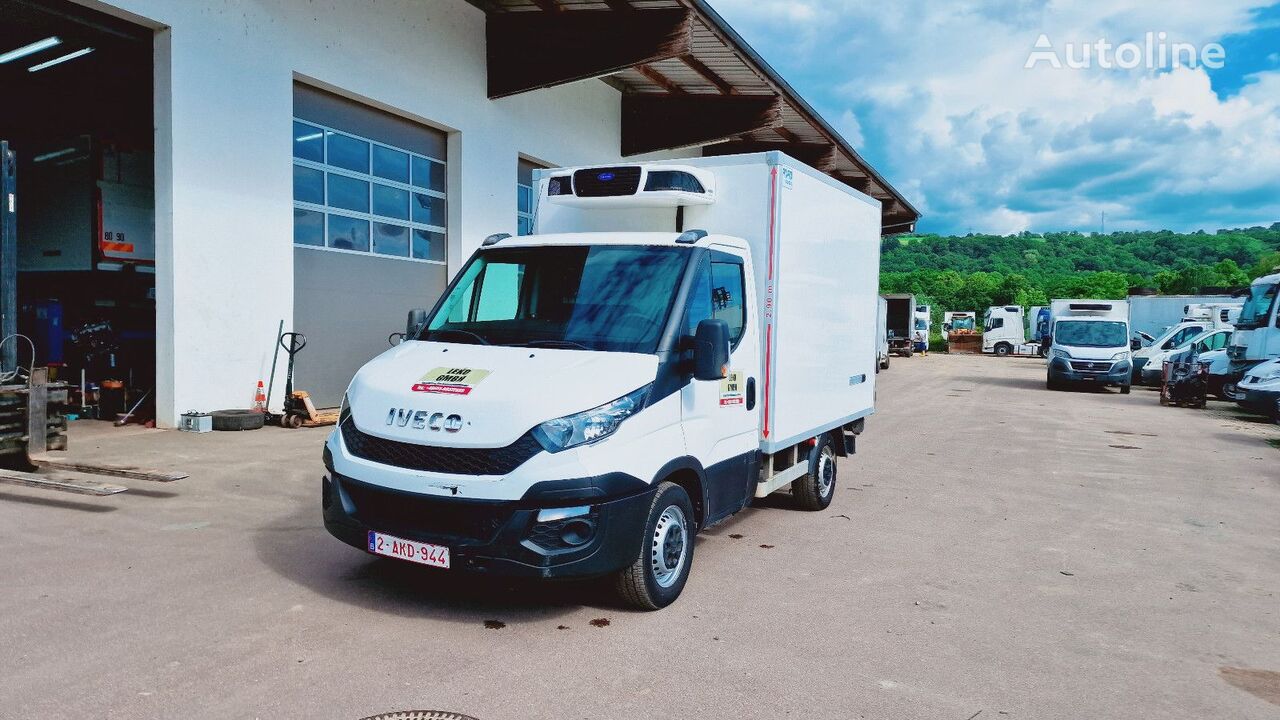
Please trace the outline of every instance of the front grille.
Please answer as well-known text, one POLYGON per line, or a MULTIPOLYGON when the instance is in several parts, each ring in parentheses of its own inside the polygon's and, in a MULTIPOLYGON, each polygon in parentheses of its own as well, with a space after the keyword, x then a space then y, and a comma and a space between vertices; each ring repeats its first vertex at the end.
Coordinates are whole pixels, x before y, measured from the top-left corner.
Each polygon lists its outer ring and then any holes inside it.
POLYGON ((638 191, 642 168, 638 166, 623 166, 621 167, 595 168, 578 170, 573 174, 573 189, 578 197, 606 197, 634 195, 638 191))
POLYGON ((1111 369, 1111 362, 1093 361, 1070 361, 1071 369, 1078 372, 1105 372, 1111 369))
POLYGON ((375 530, 393 533, 440 535, 464 538, 485 542, 491 541, 497 532, 510 520, 515 510, 513 503, 486 503, 439 499, 421 495, 383 489, 343 478, 339 481, 354 506, 353 516, 363 524, 375 530))
POLYGON ((510 445, 500 448, 454 448, 402 442, 375 437, 359 430, 351 419, 340 426, 347 450, 357 457, 374 462, 413 470, 460 475, 507 475, 542 450, 541 445, 528 432, 510 445))

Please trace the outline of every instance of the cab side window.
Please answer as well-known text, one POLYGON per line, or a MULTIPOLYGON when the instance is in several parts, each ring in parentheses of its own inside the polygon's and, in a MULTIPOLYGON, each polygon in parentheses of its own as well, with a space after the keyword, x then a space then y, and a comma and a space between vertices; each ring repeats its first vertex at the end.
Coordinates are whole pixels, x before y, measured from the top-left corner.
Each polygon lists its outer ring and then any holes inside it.
POLYGON ((691 336, 695 335, 699 323, 705 319, 713 318, 712 287, 712 281, 708 262, 704 261, 699 264, 693 284, 690 289, 685 309, 685 334, 691 336))
POLYGON ((712 313, 714 318, 724 320, 729 327, 731 346, 736 347, 744 334, 746 317, 746 312, 744 299, 745 283, 742 264, 730 262, 720 262, 713 260, 711 264, 711 289, 712 313))

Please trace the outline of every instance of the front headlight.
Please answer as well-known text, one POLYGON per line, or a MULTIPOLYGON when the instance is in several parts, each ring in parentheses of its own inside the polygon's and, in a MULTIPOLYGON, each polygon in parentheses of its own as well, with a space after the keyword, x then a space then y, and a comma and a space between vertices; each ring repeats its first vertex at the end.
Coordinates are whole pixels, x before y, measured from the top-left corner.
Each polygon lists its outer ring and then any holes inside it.
POLYGON ((1113 361, 1123 361, 1128 360, 1130 355, 1128 351, 1122 351, 1113 355, 1111 359, 1113 361))
POLYGON ((1052 353, 1055 358, 1065 359, 1069 360, 1071 357, 1069 353, 1065 350, 1054 348, 1052 353))
POLYGON ((615 432, 623 420, 643 408, 645 400, 652 385, 650 384, 610 402, 590 410, 544 422, 533 429, 533 436, 547 451, 552 453, 599 440, 615 432))
POLYGON ((351 413, 350 407, 347 395, 344 393, 341 401, 338 425, 341 425, 350 417, 351 413))

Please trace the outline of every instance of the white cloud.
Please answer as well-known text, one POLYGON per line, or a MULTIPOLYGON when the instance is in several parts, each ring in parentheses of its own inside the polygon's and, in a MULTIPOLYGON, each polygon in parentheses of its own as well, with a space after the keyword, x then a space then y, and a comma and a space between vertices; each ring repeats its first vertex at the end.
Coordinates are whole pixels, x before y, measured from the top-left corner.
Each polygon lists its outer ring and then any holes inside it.
POLYGON ((1220 0, 1211 4, 1190 2, 1027 0, 873 3, 845 0, 822 3, 719 0, 715 4, 795 85, 824 95, 820 107, 834 108, 837 127, 928 215, 923 227, 946 231, 1096 228, 1099 213, 1107 212, 1109 227, 1171 226, 1182 229, 1280 221, 1280 70, 1261 68, 1237 94, 1223 100, 1214 93, 1204 69, 1147 70, 1023 68, 1041 32, 1056 44, 1141 41, 1147 32, 1167 33, 1168 42, 1208 43, 1253 29, 1255 0, 1220 0))

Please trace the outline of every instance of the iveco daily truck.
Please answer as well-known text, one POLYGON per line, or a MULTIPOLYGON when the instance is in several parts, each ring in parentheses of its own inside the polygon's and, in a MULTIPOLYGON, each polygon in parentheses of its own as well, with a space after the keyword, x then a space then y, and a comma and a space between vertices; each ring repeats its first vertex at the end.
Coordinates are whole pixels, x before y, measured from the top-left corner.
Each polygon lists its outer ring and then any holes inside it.
POLYGON ((1051 390, 1059 389, 1070 382, 1079 382, 1118 386, 1123 394, 1129 394, 1132 380, 1132 362, 1129 338, 1128 305, 1125 300, 1054 300, 1051 304, 1051 324, 1046 386, 1051 390))
POLYGON ((745 508, 751 500, 787 487, 800 508, 825 509, 835 492, 838 460, 849 456, 874 406, 880 203, 778 152, 662 163, 539 171, 534 235, 491 235, 461 269, 430 313, 410 312, 413 328, 404 341, 360 368, 348 387, 338 426, 326 442, 322 502, 325 525, 334 536, 364 551, 446 570, 544 578, 610 576, 623 600, 639 608, 658 609, 678 598, 694 561, 694 534, 745 508))

